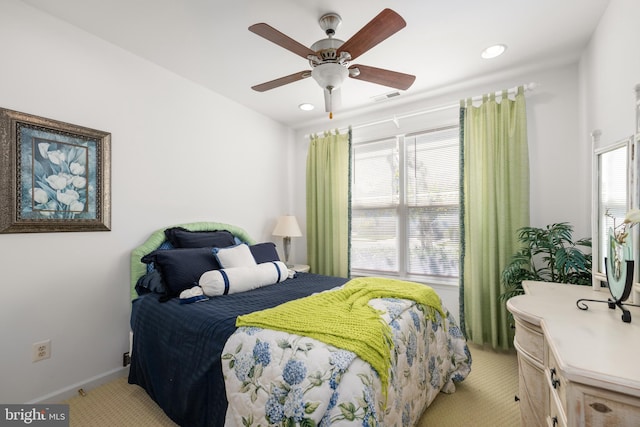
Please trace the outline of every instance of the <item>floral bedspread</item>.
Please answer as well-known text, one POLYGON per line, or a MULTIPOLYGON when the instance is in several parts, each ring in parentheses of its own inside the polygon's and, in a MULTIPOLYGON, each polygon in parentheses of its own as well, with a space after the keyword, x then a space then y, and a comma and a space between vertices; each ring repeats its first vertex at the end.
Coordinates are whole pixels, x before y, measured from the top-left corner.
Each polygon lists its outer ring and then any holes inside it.
POLYGON ((391 370, 388 390, 384 394, 378 374, 370 366, 352 352, 334 347, 308 337, 253 327, 240 327, 227 341, 222 354, 222 362, 228 402, 226 426, 366 426, 414 426, 426 408, 440 392, 451 393, 455 391, 455 383, 464 380, 470 371, 471 358, 465 339, 450 313, 444 308, 446 315, 445 320, 437 313, 434 323, 425 316, 426 308, 412 301, 386 298, 372 300, 370 304, 383 312, 382 316, 389 324, 393 333, 394 347, 391 356, 391 370))

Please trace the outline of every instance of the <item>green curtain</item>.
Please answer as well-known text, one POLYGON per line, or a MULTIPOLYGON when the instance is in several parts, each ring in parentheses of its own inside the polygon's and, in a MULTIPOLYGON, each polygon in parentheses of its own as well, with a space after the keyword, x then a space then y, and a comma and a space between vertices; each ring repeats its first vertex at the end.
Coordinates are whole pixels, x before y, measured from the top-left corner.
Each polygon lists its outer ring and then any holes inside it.
POLYGON ((307 252, 308 262, 313 273, 343 277, 349 277, 350 211, 350 176, 351 130, 346 134, 336 133, 325 132, 323 136, 311 135, 307 161, 306 187, 307 201, 306 205, 307 217, 307 252))
POLYGON ((463 179, 462 197, 463 223, 462 285, 463 293, 462 304, 464 316, 464 329, 468 340, 476 344, 489 344, 495 349, 513 348, 513 333, 510 327, 505 303, 498 299, 502 292, 501 273, 513 255, 520 247, 517 237, 517 229, 529 225, 529 168, 525 100, 523 87, 519 87, 514 100, 508 99, 507 91, 503 91, 501 101, 497 102, 494 93, 489 97, 485 96, 481 105, 476 107, 468 100, 461 116, 463 179))

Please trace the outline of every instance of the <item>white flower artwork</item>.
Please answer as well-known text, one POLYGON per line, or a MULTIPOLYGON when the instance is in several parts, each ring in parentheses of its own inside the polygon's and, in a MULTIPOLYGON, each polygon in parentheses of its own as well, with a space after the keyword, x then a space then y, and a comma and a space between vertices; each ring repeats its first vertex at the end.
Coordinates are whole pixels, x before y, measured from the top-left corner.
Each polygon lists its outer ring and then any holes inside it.
POLYGON ((38 150, 34 150, 33 168, 32 207, 33 211, 44 217, 66 219, 74 218, 78 213, 84 212, 87 204, 87 148, 80 145, 40 141, 36 142, 38 150))

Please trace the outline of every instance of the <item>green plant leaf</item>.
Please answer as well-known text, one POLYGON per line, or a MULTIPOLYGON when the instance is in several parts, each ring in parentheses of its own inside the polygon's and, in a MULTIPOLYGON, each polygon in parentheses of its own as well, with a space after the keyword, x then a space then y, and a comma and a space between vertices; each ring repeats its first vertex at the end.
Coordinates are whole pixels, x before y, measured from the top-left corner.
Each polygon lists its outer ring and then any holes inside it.
POLYGON ((590 252, 584 252, 576 246, 591 248, 591 238, 583 238, 574 242, 572 237, 573 229, 569 223, 561 222, 548 225, 542 228, 532 227, 522 227, 517 232, 517 236, 522 246, 512 257, 510 263, 506 265, 502 272, 501 277, 504 287, 503 293, 499 296, 499 300, 504 301, 512 297, 523 293, 522 284, 523 280, 549 281, 587 285, 591 284, 592 257, 590 252))

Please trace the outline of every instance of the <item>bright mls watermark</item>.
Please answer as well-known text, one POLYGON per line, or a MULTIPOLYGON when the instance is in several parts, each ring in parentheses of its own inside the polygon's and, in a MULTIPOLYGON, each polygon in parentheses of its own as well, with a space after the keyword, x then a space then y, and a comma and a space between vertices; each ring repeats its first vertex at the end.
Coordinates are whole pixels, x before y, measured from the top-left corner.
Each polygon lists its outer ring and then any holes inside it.
POLYGON ((63 404, 52 404, 48 405, 44 404, 33 405, 23 404, 0 404, 0 427, 19 426, 42 426, 69 427, 69 405, 63 404))

